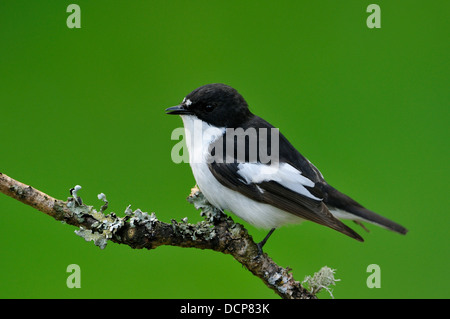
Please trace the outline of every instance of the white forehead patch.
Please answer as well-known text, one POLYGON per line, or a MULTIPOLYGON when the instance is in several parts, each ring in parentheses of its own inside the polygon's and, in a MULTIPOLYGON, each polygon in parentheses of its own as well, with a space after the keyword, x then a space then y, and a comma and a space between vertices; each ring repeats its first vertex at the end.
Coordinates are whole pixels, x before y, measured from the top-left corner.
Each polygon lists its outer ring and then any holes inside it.
POLYGON ((189 99, 188 98, 185 102, 186 106, 190 106, 192 103, 193 102, 189 99))

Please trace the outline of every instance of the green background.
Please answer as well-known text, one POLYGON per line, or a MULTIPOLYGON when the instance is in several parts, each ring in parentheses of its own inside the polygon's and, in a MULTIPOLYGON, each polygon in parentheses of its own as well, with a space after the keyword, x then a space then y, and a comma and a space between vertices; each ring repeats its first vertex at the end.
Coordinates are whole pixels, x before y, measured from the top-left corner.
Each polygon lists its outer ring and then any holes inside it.
MULTIPOLYGON (((253 111, 281 129, 284 135, 321 170, 329 183, 375 211, 406 226, 410 231, 405 237, 369 224, 370 234, 350 222, 366 240, 363 244, 322 226, 307 222, 277 230, 264 249, 279 265, 292 267, 295 278, 301 281, 325 265, 337 269, 336 276, 341 280, 334 290, 335 298, 449 298, 449 164, 449 1, 377 1, 381 8, 381 30, 366 27, 368 1, 76 1, 81 8, 81 30, 66 27, 68 1, 0 1, 0 171, 60 199, 66 199, 70 188, 80 183, 83 202, 99 207, 102 203, 96 197, 101 191, 107 195, 111 210, 122 216, 127 205, 157 214, 158 219, 167 222, 187 216, 192 223, 201 220, 198 212, 185 199, 195 183, 189 165, 171 162, 172 130, 182 125, 181 118, 164 115, 165 108, 179 103, 191 90, 206 83, 221 82, 235 87, 244 96, 253 111), (366 266, 377 263, 381 269, 381 288, 368 289, 366 266)), ((65 225, 0 193, 0 298, 279 298, 230 256, 210 251, 164 246, 150 252, 111 243, 103 251, 74 234, 73 226, 65 225), (69 289, 66 285, 68 264, 81 266, 81 289, 69 289)), ((261 240, 266 232, 247 226, 256 240, 261 240)))

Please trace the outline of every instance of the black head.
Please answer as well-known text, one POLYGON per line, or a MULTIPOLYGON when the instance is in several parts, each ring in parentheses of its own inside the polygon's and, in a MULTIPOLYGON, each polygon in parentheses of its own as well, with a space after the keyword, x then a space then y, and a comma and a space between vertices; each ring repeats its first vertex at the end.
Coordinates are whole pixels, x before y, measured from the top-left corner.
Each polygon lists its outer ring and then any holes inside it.
POLYGON ((167 114, 190 115, 194 115, 200 119, 210 124, 220 127, 237 127, 251 116, 248 105, 242 96, 233 88, 224 84, 216 83, 202 86, 196 89, 187 95, 181 104, 170 108, 166 109, 167 114))

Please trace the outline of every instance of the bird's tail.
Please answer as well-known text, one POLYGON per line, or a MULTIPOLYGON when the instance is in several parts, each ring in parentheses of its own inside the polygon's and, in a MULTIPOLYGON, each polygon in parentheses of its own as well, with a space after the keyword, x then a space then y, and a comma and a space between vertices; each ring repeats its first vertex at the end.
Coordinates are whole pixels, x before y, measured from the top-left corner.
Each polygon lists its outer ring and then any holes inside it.
POLYGON ((406 228, 399 224, 372 211, 367 209, 346 195, 340 192, 329 185, 325 185, 326 193, 328 198, 324 199, 325 204, 330 207, 330 212, 336 217, 354 220, 356 222, 362 221, 369 222, 401 234, 405 234, 409 231, 406 228))

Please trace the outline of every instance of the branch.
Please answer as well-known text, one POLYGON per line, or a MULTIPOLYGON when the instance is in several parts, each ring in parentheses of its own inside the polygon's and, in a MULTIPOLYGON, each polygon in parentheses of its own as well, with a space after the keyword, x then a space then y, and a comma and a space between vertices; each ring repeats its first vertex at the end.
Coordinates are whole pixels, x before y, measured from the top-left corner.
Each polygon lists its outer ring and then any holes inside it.
POLYGON ((76 192, 82 187, 78 186, 71 190, 72 197, 65 201, 58 200, 40 191, 13 179, 4 174, 0 173, 0 192, 1 192, 46 214, 55 219, 80 228, 76 233, 87 240, 92 241, 102 249, 106 246, 108 240, 120 244, 124 244, 134 248, 154 249, 162 245, 167 245, 205 249, 209 249, 230 255, 261 280, 271 289, 281 297, 287 299, 312 299, 316 297, 293 278, 290 269, 279 266, 265 253, 258 257, 258 249, 256 244, 245 228, 208 203, 202 194, 197 188, 193 189, 188 199, 196 208, 201 210, 205 220, 195 224, 188 223, 186 217, 179 222, 172 220, 170 224, 159 221, 154 214, 145 213, 138 209, 133 211, 128 206, 123 217, 119 217, 112 213, 106 215, 102 212, 107 209, 108 203, 104 194, 100 194, 98 198, 105 202, 99 213, 91 206, 84 205, 76 192))

